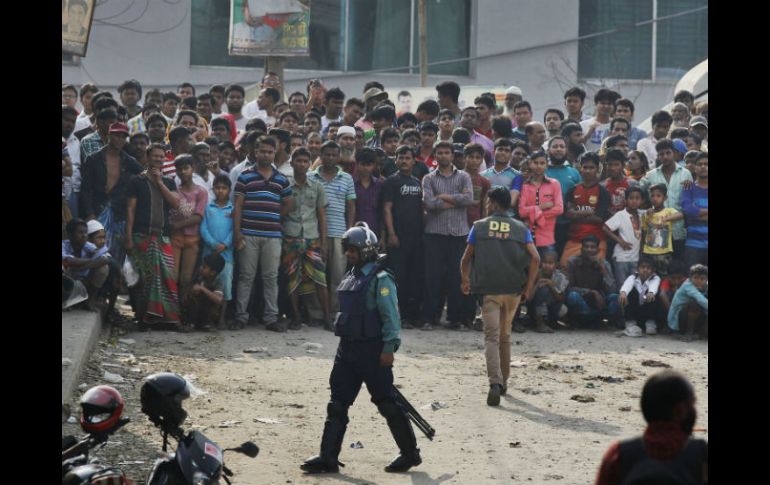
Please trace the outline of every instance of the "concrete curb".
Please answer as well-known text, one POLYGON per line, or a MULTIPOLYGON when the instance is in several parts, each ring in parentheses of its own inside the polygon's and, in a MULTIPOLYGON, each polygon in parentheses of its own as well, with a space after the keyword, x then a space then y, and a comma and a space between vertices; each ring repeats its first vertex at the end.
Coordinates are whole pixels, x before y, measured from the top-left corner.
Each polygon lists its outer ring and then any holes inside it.
POLYGON ((72 362, 67 365, 62 364, 62 405, 69 403, 78 385, 78 379, 94 348, 100 336, 102 325, 101 313, 78 310, 73 310, 68 312, 62 312, 62 359, 68 359, 72 362))

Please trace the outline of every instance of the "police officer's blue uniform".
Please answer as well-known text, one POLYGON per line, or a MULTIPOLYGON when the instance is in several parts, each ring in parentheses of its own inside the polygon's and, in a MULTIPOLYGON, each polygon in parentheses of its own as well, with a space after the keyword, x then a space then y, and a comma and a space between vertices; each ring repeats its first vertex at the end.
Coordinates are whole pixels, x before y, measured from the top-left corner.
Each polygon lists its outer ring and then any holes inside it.
MULTIPOLYGON (((386 420, 400 451, 399 457, 387 467, 385 471, 405 471, 421 462, 415 436, 410 423, 403 410, 396 404, 391 366, 384 367, 380 366, 380 354, 396 352, 400 344, 399 333, 401 324, 398 311, 397 290, 393 277, 377 263, 369 262, 350 270, 338 287, 340 310, 335 323, 335 334, 341 338, 330 377, 331 399, 327 406, 327 417, 322 438, 320 455, 309 459, 300 468, 312 473, 338 472, 338 458, 348 421, 348 409, 354 402, 364 382, 367 387, 372 401, 386 420)), ((376 246, 376 236, 367 229, 370 237, 376 246)), ((369 247, 368 252, 376 255, 376 249, 369 247)), ((363 229, 355 227, 347 232, 363 229)))

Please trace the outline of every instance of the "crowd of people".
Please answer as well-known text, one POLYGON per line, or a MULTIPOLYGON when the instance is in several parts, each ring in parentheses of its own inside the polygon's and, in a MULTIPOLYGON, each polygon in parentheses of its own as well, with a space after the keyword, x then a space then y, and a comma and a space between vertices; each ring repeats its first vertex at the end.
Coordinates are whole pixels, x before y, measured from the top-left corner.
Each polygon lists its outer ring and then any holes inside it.
POLYGON ((675 95, 672 111, 655 111, 650 134, 634 127, 634 103, 613 90, 601 87, 590 100, 583 89, 574 86, 563 94, 563 109, 547 108, 539 122, 519 87, 507 88, 504 107, 498 108, 494 92, 481 94, 471 106, 459 106, 460 86, 450 81, 436 85, 437 99, 421 101, 414 112, 398 113, 381 82, 367 82, 359 98, 316 79, 284 99, 281 79, 273 72, 264 75, 257 100, 246 103, 242 85, 215 85, 203 94, 185 82, 174 92, 144 89, 137 79, 123 82, 116 97, 92 84, 62 86, 62 275, 85 284, 90 298, 81 304, 113 314, 116 297, 125 288, 139 325, 171 324, 182 331, 228 327, 235 330, 261 321, 270 331, 300 330, 303 324, 331 328, 339 305, 336 290, 347 269, 341 236, 359 220, 374 232, 396 281, 402 328, 430 330, 440 327, 444 307, 449 330, 481 330, 479 295, 463 292, 461 261, 473 223, 488 216, 488 192, 500 185, 510 193, 510 206, 499 208, 525 224, 540 258, 535 290, 524 298, 511 321, 513 331, 551 332, 563 327, 615 328, 631 337, 673 332, 685 339, 708 335, 708 105, 684 90, 675 95), (138 283, 128 287, 126 273, 138 272, 138 283))

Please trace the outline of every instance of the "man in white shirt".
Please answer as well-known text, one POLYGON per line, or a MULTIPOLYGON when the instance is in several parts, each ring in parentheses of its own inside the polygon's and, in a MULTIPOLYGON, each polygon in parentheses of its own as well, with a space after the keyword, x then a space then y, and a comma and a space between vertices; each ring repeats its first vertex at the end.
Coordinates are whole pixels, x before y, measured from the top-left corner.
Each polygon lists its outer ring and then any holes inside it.
POLYGON ((649 137, 639 140, 637 144, 637 149, 643 151, 647 157, 649 166, 648 171, 656 168, 657 153, 656 146, 657 142, 663 139, 668 135, 673 119, 668 111, 660 110, 653 114, 651 120, 652 128, 652 133, 649 137))
POLYGON ((598 151, 601 146, 602 140, 609 134, 611 118, 615 101, 620 98, 620 94, 605 88, 598 90, 594 97, 595 107, 595 117, 585 120, 580 123, 584 136, 584 143, 588 151, 598 151))
POLYGON ((342 113, 345 97, 344 93, 340 88, 336 87, 326 92, 325 97, 325 107, 326 112, 321 120, 323 133, 325 131, 331 121, 342 121, 342 113))

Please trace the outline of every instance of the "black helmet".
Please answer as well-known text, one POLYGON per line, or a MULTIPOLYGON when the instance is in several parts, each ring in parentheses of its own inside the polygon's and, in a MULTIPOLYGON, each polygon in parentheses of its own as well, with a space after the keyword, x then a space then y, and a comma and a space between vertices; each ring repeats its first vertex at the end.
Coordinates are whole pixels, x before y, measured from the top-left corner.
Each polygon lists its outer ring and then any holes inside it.
POLYGON ((181 402, 190 396, 190 386, 184 378, 174 373, 161 372, 148 376, 140 391, 141 409, 155 425, 169 431, 179 427, 184 421, 187 415, 182 407, 181 402))
POLYGON ((342 239, 342 244, 344 249, 350 246, 359 248, 362 260, 365 261, 372 261, 376 259, 378 254, 378 240, 376 234, 370 230, 366 222, 358 222, 345 232, 342 239))
POLYGON ((118 423, 124 408, 124 400, 121 395, 115 388, 105 385, 101 385, 89 389, 80 399, 81 412, 80 419, 80 424, 83 430, 89 433, 99 433, 110 432, 118 423))

